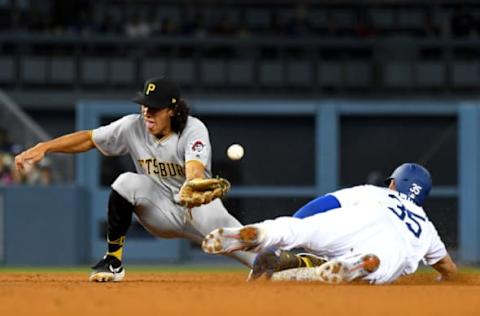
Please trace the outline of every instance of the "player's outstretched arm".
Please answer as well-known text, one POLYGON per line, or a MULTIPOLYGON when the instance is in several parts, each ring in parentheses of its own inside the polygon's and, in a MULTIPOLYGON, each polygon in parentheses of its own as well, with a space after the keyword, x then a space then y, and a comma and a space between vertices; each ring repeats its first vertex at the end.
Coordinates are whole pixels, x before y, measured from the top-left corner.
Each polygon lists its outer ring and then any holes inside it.
MULTIPOLYGON (((203 165, 200 161, 192 160, 186 162, 185 167, 185 173, 186 181, 182 186, 180 190, 180 201, 182 205, 189 207, 193 206, 193 203, 191 201, 193 194, 193 190, 191 187, 187 186, 187 182, 190 180, 199 178, 203 179, 205 176, 205 169, 203 165)), ((200 205, 202 201, 199 201, 196 206, 200 205)))
POLYGON ((454 279, 457 274, 457 268, 451 257, 447 254, 446 256, 432 266, 434 269, 438 271, 441 275, 441 280, 450 280, 454 279))
POLYGON ((185 171, 186 179, 187 181, 193 179, 200 178, 204 178, 205 176, 205 168, 203 164, 199 161, 195 160, 190 160, 186 162, 185 167, 185 171))
POLYGON ((26 150, 15 157, 15 164, 17 169, 22 172, 25 170, 27 164, 34 164, 42 160, 46 154, 51 152, 66 153, 75 153, 87 151, 95 147, 91 137, 91 131, 80 131, 58 137, 49 141, 39 143, 33 147, 26 150))

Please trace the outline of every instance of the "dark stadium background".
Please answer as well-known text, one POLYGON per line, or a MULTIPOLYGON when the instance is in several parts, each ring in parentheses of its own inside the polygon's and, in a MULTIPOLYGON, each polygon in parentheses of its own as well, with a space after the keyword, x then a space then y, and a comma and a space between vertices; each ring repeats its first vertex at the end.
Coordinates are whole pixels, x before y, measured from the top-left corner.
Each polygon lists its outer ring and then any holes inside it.
MULTIPOLYGON (((338 131, 332 131, 338 150, 332 189, 366 183, 379 184, 399 164, 406 161, 421 162, 431 170, 436 191, 425 207, 447 245, 457 259, 467 262, 480 262, 480 239, 475 231, 480 227, 475 196, 480 182, 475 163, 479 148, 475 139, 476 121, 465 127, 470 113, 476 113, 480 78, 480 4, 476 1, 367 1, 207 0, 187 1, 118 1, 2 0, 0 6, 0 139, 2 162, 0 166, 0 265, 39 264, 55 249, 70 249, 74 243, 82 251, 44 261, 48 264, 83 264, 98 256, 94 243, 103 243, 104 221, 91 221, 93 214, 104 211, 106 205, 90 206, 92 185, 79 182, 78 160, 62 155, 54 155, 40 167, 35 179, 18 179, 10 174, 12 157, 19 151, 45 138, 57 137, 78 128, 78 104, 85 100, 113 110, 115 102, 126 103, 141 88, 144 80, 153 76, 164 75, 178 82, 193 111, 209 127, 213 148, 213 173, 230 179, 236 192, 225 200, 228 209, 242 222, 249 223, 292 213, 312 197, 323 193, 318 155, 330 155, 317 138, 318 111, 327 104, 342 104, 344 111, 338 118, 338 131), (25 196, 57 195, 66 188, 85 197, 72 204, 16 205, 25 196), (247 151, 243 160, 236 162, 228 160, 224 151, 231 143, 241 143, 247 151), (13 244, 32 248, 31 238, 40 238, 40 248, 26 256, 13 250, 13 244), (477 144, 461 157, 461 144, 477 144), (295 192, 282 197, 282 188, 293 188, 295 192), (62 223, 55 222, 66 209, 62 223), (360 105, 380 106, 379 111, 360 105), (263 194, 255 194, 255 190, 264 188, 263 194), (38 221, 44 223, 40 235, 38 221), (471 105, 463 113, 462 105, 471 105), (47 208, 49 216, 41 216, 47 208), (474 191, 462 191, 466 186, 474 191)), ((128 159, 101 159, 98 182, 100 188, 107 188, 119 173, 132 167, 128 159)), ((195 246, 180 242, 182 249, 174 260, 185 261, 202 258, 195 246)), ((136 223, 130 237, 159 244, 136 223)), ((136 261, 162 262, 162 258, 146 258, 133 246, 128 251, 136 261)), ((108 123, 119 116, 113 112, 100 117, 98 123, 108 123)))

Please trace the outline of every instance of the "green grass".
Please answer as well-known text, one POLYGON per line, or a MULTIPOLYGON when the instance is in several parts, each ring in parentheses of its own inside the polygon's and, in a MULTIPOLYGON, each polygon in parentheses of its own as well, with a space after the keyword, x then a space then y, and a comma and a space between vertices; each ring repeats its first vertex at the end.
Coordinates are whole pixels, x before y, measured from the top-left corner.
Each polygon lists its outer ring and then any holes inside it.
MULTIPOLYGON (((128 265, 127 270, 130 272, 173 273, 182 272, 248 272, 247 268, 240 266, 198 266, 188 265, 184 266, 180 265, 128 265)), ((73 272, 84 273, 89 273, 91 267, 87 266, 45 267, 24 266, 14 267, 0 267, 0 273, 4 272, 15 273, 69 273, 73 272)))
MULTIPOLYGON (((161 273, 193 272, 204 272, 208 273, 217 272, 248 272, 248 268, 238 265, 224 265, 173 265, 167 265, 163 264, 155 265, 137 265, 133 264, 126 267, 129 273, 130 272, 161 273)), ((0 273, 4 272, 17 273, 67 273, 72 272, 85 273, 89 273, 91 267, 87 266, 61 266, 57 267, 51 266, 46 267, 42 266, 37 267, 35 266, 0 266, 0 273)), ((480 273, 480 267, 461 267, 459 272, 466 273, 480 273)), ((424 267, 420 267, 417 273, 425 274, 436 273, 432 268, 424 267)))

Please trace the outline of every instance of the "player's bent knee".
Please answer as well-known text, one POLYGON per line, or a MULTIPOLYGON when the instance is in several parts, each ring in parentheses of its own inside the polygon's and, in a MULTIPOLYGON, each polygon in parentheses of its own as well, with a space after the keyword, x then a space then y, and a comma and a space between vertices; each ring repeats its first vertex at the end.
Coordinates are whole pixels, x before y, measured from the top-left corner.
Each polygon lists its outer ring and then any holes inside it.
POLYGON ((112 187, 115 186, 123 186, 121 187, 128 185, 129 182, 134 178, 136 174, 131 172, 126 172, 121 174, 115 179, 115 180, 112 185, 112 187))
POLYGON ((111 188, 117 192, 123 197, 129 201, 130 203, 135 204, 134 198, 136 192, 145 186, 145 182, 148 181, 148 177, 134 173, 130 172, 126 172, 118 176, 111 186, 111 188))

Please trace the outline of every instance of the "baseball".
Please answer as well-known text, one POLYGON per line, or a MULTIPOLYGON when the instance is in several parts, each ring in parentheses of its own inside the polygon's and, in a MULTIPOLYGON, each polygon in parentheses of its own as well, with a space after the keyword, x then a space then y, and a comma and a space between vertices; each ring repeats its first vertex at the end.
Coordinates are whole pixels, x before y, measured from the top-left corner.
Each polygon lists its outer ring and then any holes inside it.
POLYGON ((233 144, 229 146, 227 150, 227 156, 232 160, 240 160, 244 155, 244 149, 241 145, 237 144, 233 144))

